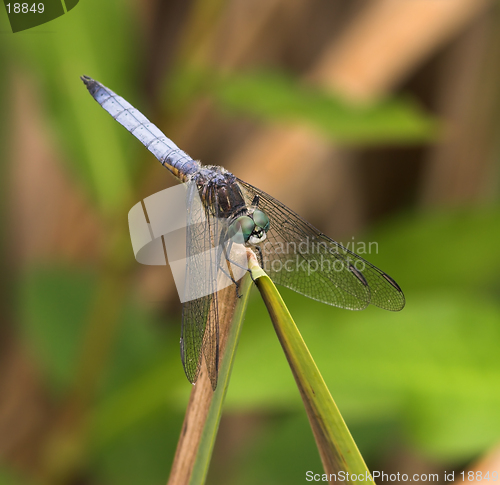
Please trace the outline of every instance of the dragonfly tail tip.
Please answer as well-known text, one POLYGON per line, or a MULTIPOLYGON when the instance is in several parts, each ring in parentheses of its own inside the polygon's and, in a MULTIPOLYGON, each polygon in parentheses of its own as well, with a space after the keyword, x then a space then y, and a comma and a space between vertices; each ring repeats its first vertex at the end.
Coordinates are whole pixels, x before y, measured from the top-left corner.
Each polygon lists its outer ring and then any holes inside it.
POLYGON ((95 91, 96 91, 100 84, 96 81, 90 77, 83 74, 80 78, 86 86, 89 92, 93 95, 95 91))

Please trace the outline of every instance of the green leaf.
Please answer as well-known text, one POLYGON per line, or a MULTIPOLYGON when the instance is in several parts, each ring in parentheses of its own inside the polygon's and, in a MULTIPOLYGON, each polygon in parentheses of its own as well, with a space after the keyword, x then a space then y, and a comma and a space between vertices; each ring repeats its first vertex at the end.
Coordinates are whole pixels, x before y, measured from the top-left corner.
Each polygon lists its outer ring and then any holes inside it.
POLYGON ((434 140, 438 133, 436 120, 421 110, 417 104, 410 99, 399 97, 390 98, 368 106, 360 106, 351 104, 339 96, 334 96, 319 89, 301 84, 290 76, 272 72, 255 72, 247 74, 220 76, 211 74, 202 76, 221 106, 235 113, 243 113, 267 121, 306 124, 338 143, 359 144, 406 143, 424 142, 434 140))

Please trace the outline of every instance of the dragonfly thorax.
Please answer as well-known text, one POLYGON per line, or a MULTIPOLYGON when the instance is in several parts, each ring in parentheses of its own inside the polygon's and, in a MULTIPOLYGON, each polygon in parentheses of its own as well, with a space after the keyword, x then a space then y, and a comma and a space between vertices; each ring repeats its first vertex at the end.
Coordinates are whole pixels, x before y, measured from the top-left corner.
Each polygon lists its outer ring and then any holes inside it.
POLYGON ((221 167, 213 166, 203 168, 193 175, 191 180, 196 183, 201 200, 203 204, 210 214, 221 219, 230 219, 234 213, 240 212, 246 205, 243 195, 234 175, 221 167))

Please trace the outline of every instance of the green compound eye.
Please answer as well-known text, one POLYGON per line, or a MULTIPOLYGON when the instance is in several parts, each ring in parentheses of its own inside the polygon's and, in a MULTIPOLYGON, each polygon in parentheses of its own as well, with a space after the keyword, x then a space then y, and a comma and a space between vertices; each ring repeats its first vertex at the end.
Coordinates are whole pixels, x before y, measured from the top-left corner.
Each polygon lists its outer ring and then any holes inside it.
POLYGON ((241 216, 234 221, 229 228, 228 233, 229 237, 233 239, 237 243, 243 244, 247 242, 255 227, 255 223, 250 217, 246 216, 241 216))
POLYGON ((270 223, 269 219, 265 213, 257 209, 257 210, 254 211, 253 216, 253 220, 258 227, 262 228, 266 233, 270 227, 270 223))

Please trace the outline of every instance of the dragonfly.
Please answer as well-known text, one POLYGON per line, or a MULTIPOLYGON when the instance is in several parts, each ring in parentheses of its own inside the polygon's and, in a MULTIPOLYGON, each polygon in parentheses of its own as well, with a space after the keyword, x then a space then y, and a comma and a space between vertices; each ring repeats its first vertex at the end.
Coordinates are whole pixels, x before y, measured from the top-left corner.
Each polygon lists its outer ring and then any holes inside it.
POLYGON ((221 312, 216 273, 224 273, 238 288, 238 282, 230 267, 245 267, 232 259, 232 245, 252 249, 261 266, 275 284, 281 285, 319 302, 350 310, 363 310, 370 304, 391 311, 400 311, 405 305, 404 293, 392 277, 321 232, 286 206, 268 194, 240 179, 222 167, 202 164, 192 158, 179 148, 139 111, 107 87, 87 76, 81 76, 82 81, 98 104, 142 143, 179 182, 189 185, 186 204, 188 208, 195 196, 199 196, 200 204, 188 212, 189 221, 186 236, 186 282, 196 290, 192 297, 183 303, 180 347, 182 363, 188 380, 193 384, 197 381, 204 358, 213 390, 216 390, 219 365, 219 316, 221 312), (209 272, 209 278, 199 278, 209 272), (213 247, 222 248, 213 252, 213 247))

